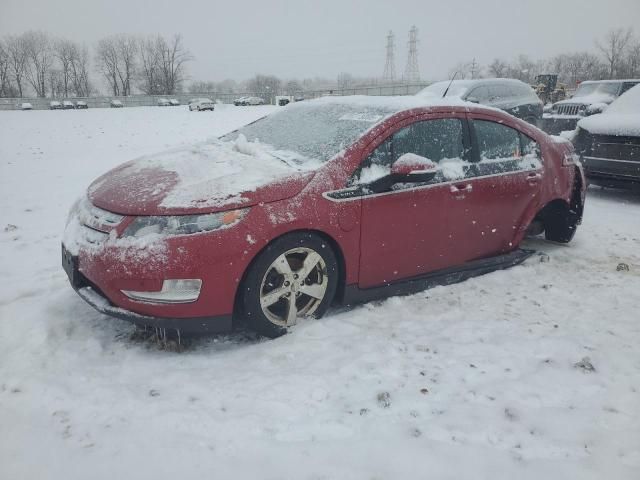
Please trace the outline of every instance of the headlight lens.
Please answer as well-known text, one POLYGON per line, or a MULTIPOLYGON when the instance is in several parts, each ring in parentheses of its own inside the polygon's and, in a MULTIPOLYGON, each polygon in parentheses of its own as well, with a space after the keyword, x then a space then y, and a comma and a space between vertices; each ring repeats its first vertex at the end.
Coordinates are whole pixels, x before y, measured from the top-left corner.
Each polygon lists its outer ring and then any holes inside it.
POLYGON ((126 229, 123 234, 123 237, 141 237, 152 234, 171 235, 186 235, 212 231, 230 227, 242 220, 248 211, 248 209, 240 209, 212 214, 194 215, 168 216, 145 216, 137 217, 126 229))

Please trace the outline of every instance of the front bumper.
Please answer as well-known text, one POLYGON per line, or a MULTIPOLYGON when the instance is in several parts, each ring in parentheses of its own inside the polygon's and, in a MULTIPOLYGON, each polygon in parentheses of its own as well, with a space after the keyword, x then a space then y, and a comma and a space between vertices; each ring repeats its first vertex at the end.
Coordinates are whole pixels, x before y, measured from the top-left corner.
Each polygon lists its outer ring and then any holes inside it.
POLYGON ((204 317, 189 317, 183 318, 161 317, 142 314, 114 305, 98 287, 89 280, 78 268, 78 257, 70 254, 62 244, 62 264, 72 286, 79 296, 98 311, 104 314, 130 322, 139 326, 148 326, 165 329, 174 329, 182 332, 205 333, 218 333, 230 331, 232 327, 232 314, 204 317))
POLYGON ((640 161, 636 161, 609 159, 587 156, 583 156, 582 160, 585 170, 586 176, 590 183, 602 186, 615 188, 636 187, 640 187, 640 161))
POLYGON ((544 114, 539 123, 540 128, 545 132, 551 135, 557 135, 564 131, 571 131, 576 129, 578 121, 585 117, 579 116, 558 115, 548 114, 544 114))

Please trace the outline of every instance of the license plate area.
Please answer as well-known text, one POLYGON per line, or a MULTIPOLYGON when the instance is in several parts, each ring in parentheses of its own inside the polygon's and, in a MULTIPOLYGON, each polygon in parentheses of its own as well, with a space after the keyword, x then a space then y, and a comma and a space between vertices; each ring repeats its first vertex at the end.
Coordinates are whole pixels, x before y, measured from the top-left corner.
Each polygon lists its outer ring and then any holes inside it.
POLYGON ((78 257, 72 255, 62 244, 62 264, 63 268, 67 275, 72 286, 76 289, 80 287, 81 279, 78 269, 78 257))

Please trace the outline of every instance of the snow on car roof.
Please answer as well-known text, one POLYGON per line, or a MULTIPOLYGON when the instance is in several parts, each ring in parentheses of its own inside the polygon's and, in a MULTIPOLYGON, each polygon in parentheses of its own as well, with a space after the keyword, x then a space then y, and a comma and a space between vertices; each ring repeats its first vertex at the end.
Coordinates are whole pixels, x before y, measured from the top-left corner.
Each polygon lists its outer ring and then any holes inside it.
POLYGON ((640 79, 610 79, 608 80, 596 80, 584 81, 580 83, 580 85, 587 84, 609 83, 615 83, 636 82, 640 82, 640 79))
POLYGON ((467 102, 455 97, 449 97, 441 98, 433 96, 421 97, 423 96, 376 96, 354 95, 352 96, 328 96, 290 105, 286 108, 305 108, 316 105, 343 105, 356 107, 380 109, 391 113, 395 113, 405 110, 424 107, 457 106, 469 107, 478 105, 467 102))
POLYGON ((617 135, 622 136, 626 135, 635 136, 640 136, 640 85, 637 85, 626 92, 613 102, 604 113, 582 119, 578 124, 579 127, 592 133, 610 135, 617 135))

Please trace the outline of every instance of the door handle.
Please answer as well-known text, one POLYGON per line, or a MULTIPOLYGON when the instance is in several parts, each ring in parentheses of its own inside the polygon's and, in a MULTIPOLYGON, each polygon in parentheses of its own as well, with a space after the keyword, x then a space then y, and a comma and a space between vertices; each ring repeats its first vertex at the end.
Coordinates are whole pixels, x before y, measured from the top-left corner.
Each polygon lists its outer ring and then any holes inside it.
POLYGON ((469 184, 465 184, 451 185, 450 187, 450 193, 456 196, 463 196, 467 193, 471 193, 473 191, 473 187, 470 183, 469 184))
POLYGON ((527 176, 527 180, 532 184, 536 183, 541 180, 542 176, 540 173, 529 173, 527 176))

